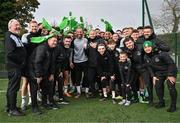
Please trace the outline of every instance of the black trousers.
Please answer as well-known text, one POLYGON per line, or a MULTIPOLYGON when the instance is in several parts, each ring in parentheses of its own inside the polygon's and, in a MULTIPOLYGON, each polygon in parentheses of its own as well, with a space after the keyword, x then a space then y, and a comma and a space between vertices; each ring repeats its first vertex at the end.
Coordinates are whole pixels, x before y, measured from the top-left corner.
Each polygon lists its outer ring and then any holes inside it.
POLYGON ((37 80, 33 77, 28 77, 28 80, 30 87, 31 98, 32 104, 31 102, 32 109, 38 108, 37 97, 37 90, 41 88, 38 87, 37 80))
POLYGON ((138 99, 138 95, 137 91, 139 91, 139 75, 140 77, 139 73, 135 72, 137 71, 132 71, 131 77, 132 76, 131 78, 133 79, 131 82, 131 86, 133 93, 133 95, 134 99, 138 99))
MULTIPOLYGON (((156 93, 159 99, 159 103, 164 103, 165 102, 164 99, 164 83, 166 80, 166 76, 162 76, 157 78, 160 79, 156 82, 155 87, 156 93)), ((172 84, 168 79, 167 81, 167 85, 169 92, 171 100, 171 104, 172 108, 174 106, 176 106, 177 98, 177 91, 175 87, 175 84, 172 84)))
POLYGON ((87 86, 90 87, 90 90, 94 95, 95 91, 95 85, 97 74, 97 68, 95 67, 88 67, 88 81, 87 86))
POLYGON ((56 71, 55 74, 55 81, 53 89, 53 93, 55 94, 55 88, 57 85, 58 89, 58 94, 59 98, 63 98, 64 97, 63 94, 64 90, 63 92, 64 80, 62 76, 59 76, 60 73, 56 71))
POLYGON ((141 73, 141 75, 145 83, 145 85, 147 89, 149 97, 148 96, 149 102, 153 102, 153 84, 152 79, 149 73, 150 72, 144 71, 146 72, 141 73))
POLYGON ((127 83, 122 83, 121 85, 122 95, 123 99, 127 99, 129 102, 131 98, 131 86, 127 86, 127 83))
POLYGON ((16 104, 17 102, 17 93, 20 88, 21 74, 21 69, 15 69, 17 70, 8 71, 8 78, 9 80, 7 90, 6 96, 7 100, 7 109, 10 110, 16 110, 17 108, 16 104))
POLYGON ((48 98, 50 103, 54 103, 53 94, 54 81, 50 81, 49 82, 48 77, 43 77, 42 81, 41 81, 40 85, 37 84, 37 80, 33 77, 31 77, 33 76, 29 77, 30 88, 31 96, 32 104, 32 108, 36 108, 38 107, 37 100, 37 90, 40 89, 42 90, 42 105, 47 104, 47 97, 50 97, 48 98))
POLYGON ((87 78, 87 68, 88 70, 87 66, 87 62, 83 62, 81 63, 74 63, 75 67, 74 68, 75 72, 74 70, 75 74, 75 80, 76 86, 80 86, 80 83, 82 79, 82 75, 84 75, 83 77, 83 81, 84 83, 83 84, 86 88, 88 86, 87 83, 88 79, 87 78))

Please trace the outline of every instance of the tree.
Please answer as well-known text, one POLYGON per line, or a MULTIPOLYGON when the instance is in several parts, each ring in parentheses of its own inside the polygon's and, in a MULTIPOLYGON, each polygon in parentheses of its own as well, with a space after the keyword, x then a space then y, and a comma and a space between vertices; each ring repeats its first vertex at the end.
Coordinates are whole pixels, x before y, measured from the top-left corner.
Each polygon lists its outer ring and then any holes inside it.
POLYGON ((164 0, 163 5, 162 3, 161 15, 157 16, 159 17, 154 17, 153 19, 155 27, 155 28, 159 29, 163 29, 161 30, 165 33, 168 33, 177 32, 179 28, 180 24, 180 0, 164 0))
POLYGON ((19 20, 23 28, 27 25, 25 24, 28 23, 32 18, 33 20, 33 12, 35 12, 36 8, 39 8, 37 7, 41 4, 36 0, 1 0, 0 5, 0 33, 3 34, 7 31, 7 25, 9 20, 13 18, 15 18, 19 20))
POLYGON ((26 27, 28 22, 32 20, 34 18, 33 15, 33 11, 34 13, 40 4, 38 1, 39 0, 16 0, 15 9, 16 17, 20 22, 23 27, 26 27))

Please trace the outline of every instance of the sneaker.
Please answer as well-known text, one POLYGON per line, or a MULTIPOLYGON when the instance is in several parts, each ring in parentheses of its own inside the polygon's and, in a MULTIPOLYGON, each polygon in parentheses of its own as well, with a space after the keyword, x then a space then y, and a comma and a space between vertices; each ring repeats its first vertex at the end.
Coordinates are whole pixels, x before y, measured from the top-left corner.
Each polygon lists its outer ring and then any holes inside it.
POLYGON ((176 107, 171 107, 167 109, 167 112, 171 112, 171 113, 176 111, 176 107))
POLYGON ((107 97, 102 97, 104 98, 100 98, 99 101, 102 102, 107 100, 107 97))
POLYGON ((165 107, 165 103, 163 102, 164 103, 159 103, 154 107, 158 109, 160 108, 164 108, 165 107))
POLYGON ((67 92, 63 94, 65 95, 64 96, 68 97, 72 97, 73 96, 69 93, 67 92))
POLYGON ((112 99, 112 103, 115 104, 117 103, 115 99, 112 99))
POLYGON ((51 109, 50 105, 46 104, 42 104, 41 107, 47 110, 50 110, 51 109))
POLYGON ((128 106, 132 103, 131 102, 127 100, 125 104, 123 105, 128 106))
POLYGON ((17 110, 10 110, 8 114, 8 116, 25 116, 25 114, 17 110))
POLYGON ((58 102, 58 104, 62 104, 66 105, 70 104, 68 103, 70 102, 63 98, 60 98, 58 102))
POLYGON ((23 104, 22 102, 21 107, 22 112, 25 112, 26 108, 26 104, 24 102, 23 104))
POLYGON ((126 101, 124 98, 122 101, 117 104, 122 105, 123 105, 127 102, 126 101))
POLYGON ((132 98, 131 103, 138 103, 139 101, 138 97, 137 99, 133 99, 132 98))
POLYGON ((153 107, 154 105, 153 101, 149 101, 148 105, 149 107, 153 107))
POLYGON ((140 103, 144 103, 148 104, 150 102, 144 97, 145 96, 141 94, 139 97, 139 101, 140 103))
POLYGON ((74 98, 76 99, 80 98, 81 94, 78 93, 74 98))
POLYGON ((38 108, 34 108, 33 110, 32 108, 32 112, 36 115, 41 115, 42 113, 38 108))
POLYGON ((119 95, 120 96, 115 97, 116 100, 122 100, 123 98, 123 97, 119 95))
POLYGON ((91 93, 90 95, 89 93, 89 98, 96 98, 95 94, 91 93))
POLYGON ((55 103, 51 103, 49 104, 50 108, 51 108, 55 110, 59 109, 59 106, 55 103))

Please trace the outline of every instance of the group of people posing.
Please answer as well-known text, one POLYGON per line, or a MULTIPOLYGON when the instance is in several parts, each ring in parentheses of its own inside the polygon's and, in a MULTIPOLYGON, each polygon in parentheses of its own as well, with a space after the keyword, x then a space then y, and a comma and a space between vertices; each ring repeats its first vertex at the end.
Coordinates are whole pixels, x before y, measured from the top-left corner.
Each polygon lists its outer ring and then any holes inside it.
POLYGON ((165 107, 164 92, 164 83, 166 81, 170 96, 170 105, 167 111, 172 112, 176 111, 177 93, 175 86, 176 83, 177 69, 176 65, 169 54, 170 48, 166 43, 157 38, 151 26, 139 27, 136 29, 129 27, 124 28, 115 32, 111 31, 102 31, 98 28, 90 30, 87 34, 85 29, 78 27, 74 32, 70 32, 66 35, 60 34, 53 34, 51 30, 47 30, 41 23, 39 24, 33 19, 29 24, 29 28, 28 33, 23 34, 20 38, 20 24, 17 20, 13 19, 9 21, 8 26, 9 31, 6 33, 5 40, 5 55, 8 74, 7 102, 6 109, 9 116, 23 116, 26 109, 26 96, 28 91, 29 99, 29 103, 32 108, 32 112, 37 115, 43 114, 40 107, 47 109, 58 109, 60 104, 68 104, 69 102, 66 97, 73 97, 77 99, 81 97, 83 92, 86 98, 90 99, 100 97, 99 101, 105 101, 112 98, 112 104, 118 104, 128 106, 131 104, 141 102, 146 103, 150 106, 154 106, 157 108, 161 108, 165 107), (21 108, 17 108, 17 93, 21 86, 21 98, 22 96, 21 108), (32 38, 41 36, 46 37, 44 41, 40 43, 33 43, 32 38), (156 105, 153 100, 153 87, 155 88, 158 99, 158 103, 156 105), (20 83, 22 78, 22 85, 20 83))

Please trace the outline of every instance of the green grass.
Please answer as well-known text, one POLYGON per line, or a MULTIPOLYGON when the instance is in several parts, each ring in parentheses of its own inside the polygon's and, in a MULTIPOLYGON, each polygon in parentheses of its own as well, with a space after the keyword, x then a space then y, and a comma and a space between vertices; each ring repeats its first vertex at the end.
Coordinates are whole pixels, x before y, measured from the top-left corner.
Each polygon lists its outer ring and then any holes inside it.
MULTIPOLYGON (((99 122, 103 123, 114 122, 179 122, 180 120, 180 98, 178 98, 177 103, 177 112, 173 113, 169 113, 165 111, 168 107, 170 102, 168 91, 166 86, 165 91, 166 91, 165 96, 166 104, 166 108, 160 109, 158 110, 153 107, 148 107, 147 104, 133 104, 128 107, 126 107, 118 105, 113 105, 110 99, 106 102, 99 102, 98 98, 94 99, 88 99, 88 101, 85 97, 81 97, 80 99, 69 98, 70 102, 70 105, 62 106, 61 105, 61 109, 57 110, 43 110, 44 113, 40 116, 36 116, 32 114, 30 109, 27 110, 26 115, 27 116, 21 117, 8 117, 6 113, 4 111, 4 107, 6 102, 5 97, 5 93, 1 92, 0 95, 0 122, 31 122, 99 122)), ((7 80, 0 80, 0 91, 5 90, 7 85, 7 80)), ((178 83, 177 85, 178 95, 180 92, 180 83, 178 83)), ((20 105, 20 97, 18 100, 18 105, 20 105)), ((157 102, 157 98, 155 94, 154 98, 157 102)), ((178 81, 180 82, 180 80, 178 77, 178 81)))

